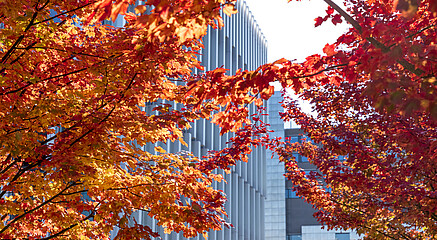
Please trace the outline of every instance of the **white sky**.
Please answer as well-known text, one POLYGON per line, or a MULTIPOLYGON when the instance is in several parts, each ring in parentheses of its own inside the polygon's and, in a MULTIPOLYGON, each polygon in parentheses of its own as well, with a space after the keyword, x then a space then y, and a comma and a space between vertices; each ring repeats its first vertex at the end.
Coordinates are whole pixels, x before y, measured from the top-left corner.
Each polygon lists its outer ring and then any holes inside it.
MULTIPOLYGON (((286 0, 245 0, 249 7, 257 22, 268 41, 268 61, 272 62, 283 57, 290 60, 297 59, 299 62, 304 60, 306 56, 321 52, 326 43, 333 43, 341 34, 347 30, 348 24, 343 24, 335 26, 329 20, 315 29, 313 20, 319 16, 325 16, 325 11, 328 5, 322 0, 308 0, 298 1, 294 0, 288 4, 286 0)), ((341 0, 336 2, 341 4, 341 0)))
MULTIPOLYGON (((333 44, 337 38, 349 28, 348 24, 344 22, 335 26, 329 20, 316 28, 314 27, 315 21, 314 19, 320 16, 323 17, 326 15, 327 4, 322 0, 308 0, 287 2, 287 0, 246 0, 247 5, 254 16, 257 22, 268 41, 268 62, 272 62, 281 58, 292 60, 296 59, 298 62, 302 62, 306 57, 316 53, 322 53, 323 47, 328 43, 333 44)), ((308 113, 312 113, 310 104, 303 101, 299 101, 303 110, 308 113)), ((294 123, 285 123, 285 128, 295 128, 299 126, 294 123)), ((335 0, 336 3, 342 6, 340 0, 335 0)), ((275 88, 280 89, 279 83, 275 88)))

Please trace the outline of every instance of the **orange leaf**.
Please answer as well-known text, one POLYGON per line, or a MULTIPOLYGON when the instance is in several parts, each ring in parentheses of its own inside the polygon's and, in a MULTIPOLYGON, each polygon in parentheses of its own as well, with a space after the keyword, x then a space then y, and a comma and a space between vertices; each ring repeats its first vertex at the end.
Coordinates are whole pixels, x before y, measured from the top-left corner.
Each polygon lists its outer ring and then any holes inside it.
POLYGON ((326 44, 324 48, 323 47, 323 51, 326 55, 327 54, 328 57, 335 55, 337 52, 335 50, 335 46, 334 44, 330 45, 331 44, 326 44))

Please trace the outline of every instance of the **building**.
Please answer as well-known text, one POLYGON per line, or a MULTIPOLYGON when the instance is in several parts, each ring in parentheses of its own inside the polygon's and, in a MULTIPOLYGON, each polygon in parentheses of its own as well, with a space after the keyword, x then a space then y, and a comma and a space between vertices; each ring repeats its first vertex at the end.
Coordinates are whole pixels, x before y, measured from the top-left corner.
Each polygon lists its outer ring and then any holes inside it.
MULTIPOLYGON (((354 231, 328 230, 322 228, 322 227, 313 216, 316 211, 312 206, 296 195, 292 189, 292 185, 291 181, 285 179, 283 175, 285 174, 284 164, 279 162, 278 156, 267 159, 267 179, 266 186, 267 190, 265 207, 266 223, 266 232, 265 239, 272 240, 355 240, 360 238, 354 231)), ((285 129, 284 123, 280 118, 278 112, 284 111, 279 103, 283 100, 280 92, 276 92, 269 101, 269 116, 270 130, 274 131, 270 136, 279 137, 290 142, 299 142, 305 137, 303 132, 298 128, 285 129)), ((317 170, 314 166, 308 162, 306 158, 296 153, 295 156, 299 166, 306 171, 317 170)))
MULTIPOLYGON (((284 163, 279 162, 279 158, 276 154, 271 158, 272 154, 271 150, 267 150, 267 155, 268 157, 266 163, 266 185, 265 216, 265 240, 282 240, 286 239, 286 217, 285 192, 284 163)), ((276 92, 268 101, 268 109, 270 130, 274 131, 268 134, 272 137, 280 137, 284 140, 284 123, 280 118, 278 113, 282 111, 282 107, 279 103, 282 99, 280 92, 276 92)))
MULTIPOLYGON (((227 197, 226 210, 229 217, 227 221, 234 225, 231 229, 223 228, 223 230, 209 233, 209 240, 264 240, 265 169, 266 151, 257 147, 250 156, 248 163, 239 162, 232 170, 230 174, 226 174, 221 170, 217 171, 224 175, 228 184, 220 183, 214 183, 214 187, 223 191, 227 197)), ((225 27, 221 29, 208 28, 208 33, 203 40, 204 48, 199 57, 206 71, 222 66, 233 73, 238 69, 247 70, 253 70, 267 61, 267 42, 250 11, 244 1, 238 1, 236 7, 239 12, 231 17, 223 14, 225 27)), ((184 139, 188 147, 183 146, 179 143, 170 142, 157 144, 169 152, 188 151, 199 157, 206 155, 209 150, 219 150, 225 147, 228 140, 232 134, 219 135, 220 128, 203 119, 194 123, 191 129, 184 133, 184 139)), ((174 233, 167 235, 163 235, 163 229, 156 225, 156 221, 143 212, 137 211, 136 222, 153 226, 153 230, 159 232, 163 239, 170 240, 176 240, 185 239, 182 234, 174 233)), ((124 19, 120 18, 111 24, 115 26, 124 26, 124 19)), ((155 145, 151 144, 144 147, 148 151, 153 153, 155 145)), ((151 112, 155 105, 149 105, 143 110, 151 112)), ((255 113, 255 106, 249 106, 251 114, 255 113)), ((176 110, 178 105, 170 102, 176 110)), ((260 116, 266 121, 266 116, 260 116)), ((204 239, 200 236, 195 239, 204 239)), ((194 73, 199 73, 197 68, 194 73)))
MULTIPOLYGON (((251 154, 247 163, 241 162, 234 166, 230 174, 225 174, 224 171, 219 170, 229 184, 216 183, 215 188, 223 190, 228 199, 225 207, 229 217, 228 221, 234 226, 230 229, 225 228, 221 231, 209 233, 209 239, 214 240, 264 240, 264 210, 265 188, 265 172, 266 150, 257 147, 251 154)), ((238 69, 247 70, 254 70, 259 66, 267 62, 267 42, 249 9, 244 1, 237 1, 236 7, 239 12, 231 17, 222 14, 225 25, 223 29, 215 29, 209 28, 208 32, 203 41, 205 47, 201 53, 201 60, 206 70, 211 70, 222 66, 233 73, 238 69)), ((224 148, 227 141, 233 135, 229 134, 220 137, 218 127, 202 119, 189 131, 187 139, 192 139, 193 153, 203 155, 210 150, 218 150, 224 148)), ((251 105, 249 110, 251 114, 255 113, 255 106, 251 105)), ((267 121, 267 117, 262 115, 263 121, 267 121)))

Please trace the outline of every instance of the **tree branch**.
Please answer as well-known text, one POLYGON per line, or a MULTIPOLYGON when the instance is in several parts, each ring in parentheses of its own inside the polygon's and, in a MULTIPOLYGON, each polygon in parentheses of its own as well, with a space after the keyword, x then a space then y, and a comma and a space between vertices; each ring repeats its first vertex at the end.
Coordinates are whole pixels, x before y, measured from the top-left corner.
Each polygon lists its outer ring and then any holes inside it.
MULTIPOLYGON (((3 174, 8 170, 14 165, 17 163, 17 159, 13 159, 15 160, 11 163, 0 172, 0 174, 3 174)), ((12 157, 11 153, 10 155, 9 153, 5 160, 5 162, 9 161, 12 157)))
MULTIPOLYGON (((70 52, 66 51, 68 50, 54 48, 52 47, 45 47, 39 46, 35 47, 31 46, 30 47, 22 48, 17 47, 16 49, 23 49, 27 50, 31 48, 34 49, 45 49, 58 51, 63 52, 70 53, 74 55, 79 55, 92 57, 104 59, 106 60, 109 59, 109 58, 101 56, 84 53, 70 52)), ((73 59, 76 56, 72 56, 62 62, 65 62, 67 60, 73 59)))
MULTIPOLYGON (((27 171, 32 168, 36 166, 42 162, 42 160, 40 160, 35 163, 31 164, 30 164, 24 168, 20 168, 11 180, 10 180, 8 185, 6 186, 10 186, 12 182, 16 181, 17 179, 27 171)), ((2 190, 0 194, 0 198, 1 198, 5 195, 7 191, 6 190, 2 190)), ((21 160, 21 158, 20 157, 16 157, 17 161, 21 160)))
POLYGON ((106 190, 117 191, 121 190, 125 190, 129 191, 129 189, 130 189, 143 186, 162 186, 168 184, 172 184, 170 183, 161 183, 157 184, 151 183, 149 184, 140 184, 127 187, 115 188, 109 188, 106 190))
MULTIPOLYGON (((334 9, 349 23, 358 31, 361 36, 362 34, 362 29, 358 22, 331 0, 322 0, 324 1, 330 6, 334 9)), ((403 58, 399 59, 395 61, 401 65, 401 66, 414 74, 419 77, 424 73, 424 71, 420 69, 416 69, 415 66, 403 58)), ((389 47, 385 46, 385 45, 374 38, 372 37, 371 37, 364 38, 369 41, 372 45, 386 53, 390 51, 391 51, 389 47)))
MULTIPOLYGON (((29 23, 25 29, 23 33, 14 43, 11 47, 6 53, 3 57, 0 62, 4 64, 7 60, 12 54, 16 48, 21 42, 24 38, 24 33, 28 31, 33 24, 38 14, 38 11, 35 11, 29 23)), ((0 69, 0 75, 5 69, 4 67, 1 71, 0 69)))
POLYGON ((94 3, 91 0, 90 2, 84 5, 68 11, 63 12, 54 16, 38 22, 32 24, 34 25, 38 25, 38 24, 46 22, 59 17, 66 14, 76 11, 80 9, 88 6, 94 3))
POLYGON ((66 228, 61 230, 62 231, 57 232, 57 233, 45 238, 41 238, 40 240, 46 240, 58 237, 62 234, 71 229, 77 226, 78 224, 83 222, 95 216, 96 210, 100 203, 99 203, 88 216, 80 220, 79 223, 77 223, 73 224, 66 228))
POLYGON ((50 203, 56 198, 58 197, 64 192, 70 188, 77 185, 77 182, 73 182, 65 187, 65 188, 58 193, 53 196, 47 200, 41 203, 41 204, 30 210, 26 211, 20 215, 16 216, 13 220, 3 227, 4 228, 0 230, 0 235, 8 229, 13 224, 22 218, 31 213, 37 210, 50 203))
POLYGON ((422 33, 422 32, 426 31, 426 30, 436 26, 436 24, 431 24, 433 25, 430 25, 422 29, 415 33, 409 35, 405 38, 411 38, 418 34, 422 33))
MULTIPOLYGON (((297 79, 311 77, 315 76, 324 72, 327 71, 333 70, 340 67, 344 67, 350 65, 347 63, 343 64, 342 64, 331 66, 327 68, 321 70, 315 73, 307 75, 292 77, 292 79, 297 79)), ((361 63, 358 63, 355 65, 359 65, 361 63)))

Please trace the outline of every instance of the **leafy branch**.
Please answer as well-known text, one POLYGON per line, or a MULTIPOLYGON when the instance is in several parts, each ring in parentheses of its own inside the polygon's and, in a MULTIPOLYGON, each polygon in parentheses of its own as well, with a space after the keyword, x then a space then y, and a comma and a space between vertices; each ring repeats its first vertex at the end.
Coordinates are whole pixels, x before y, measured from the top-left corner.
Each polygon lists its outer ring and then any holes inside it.
MULTIPOLYGON (((361 36, 363 34, 362 29, 359 23, 354 19, 346 12, 331 0, 322 0, 324 1, 330 6, 334 9, 349 23, 358 31, 361 36)), ((395 60, 402 66, 402 67, 408 70, 414 74, 419 77, 424 73, 424 71, 420 69, 416 69, 414 65, 403 58, 395 60)), ((391 51, 391 49, 382 43, 377 40, 373 37, 367 37, 364 39, 367 39, 372 45, 386 53, 391 51)))
POLYGON ((60 13, 51 17, 38 22, 33 23, 33 25, 38 25, 38 24, 46 22, 57 18, 64 15, 75 12, 76 11, 86 7, 94 3, 92 2, 94 1, 90 1, 86 4, 73 9, 60 13))
POLYGON ((72 224, 68 227, 63 229, 55 234, 52 235, 44 238, 40 238, 40 240, 46 240, 58 237, 60 236, 69 230, 70 230, 75 227, 79 225, 79 223, 81 223, 85 221, 94 217, 97 211, 97 209, 100 205, 100 203, 99 202, 91 212, 89 215, 82 219, 77 223, 72 224))
POLYGON ((73 183, 70 183, 62 190, 58 193, 52 196, 52 197, 45 201, 40 204, 34 208, 26 211, 26 210, 21 214, 17 216, 14 217, 12 221, 11 221, 3 227, 0 231, 0 235, 13 225, 16 222, 23 218, 29 214, 30 214, 41 208, 50 203, 55 199, 58 197, 67 190, 74 186, 80 185, 76 182, 71 182, 73 183))

